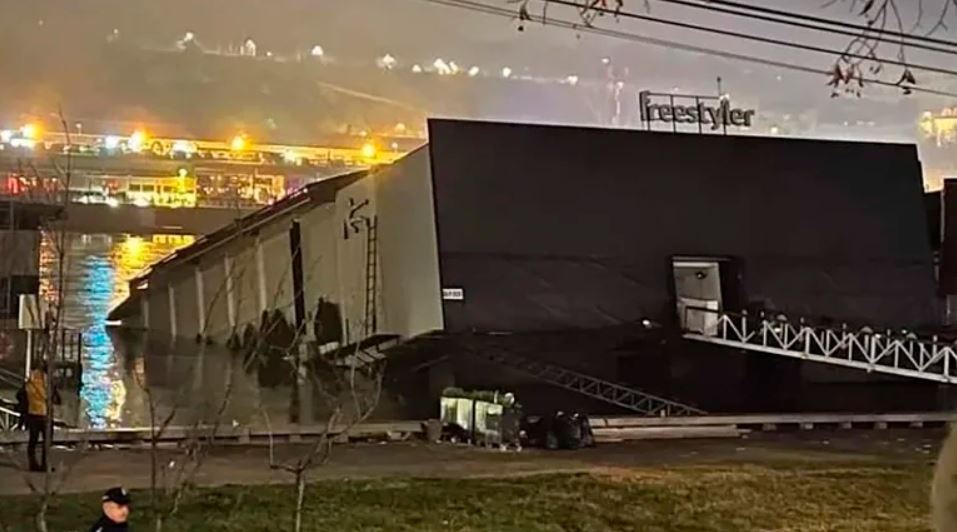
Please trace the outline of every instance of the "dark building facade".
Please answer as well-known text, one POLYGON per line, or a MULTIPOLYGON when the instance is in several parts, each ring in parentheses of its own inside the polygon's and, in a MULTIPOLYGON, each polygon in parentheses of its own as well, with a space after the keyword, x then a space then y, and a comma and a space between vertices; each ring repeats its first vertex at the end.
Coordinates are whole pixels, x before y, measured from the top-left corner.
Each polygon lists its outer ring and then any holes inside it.
POLYGON ((888 326, 933 326, 940 323, 933 262, 924 207, 920 164, 914 146, 715 135, 703 135, 435 120, 430 123, 430 145, 442 287, 462 288, 463 299, 443 302, 446 331, 531 331, 605 327, 650 319, 667 320, 675 313, 671 258, 676 256, 716 258, 729 262, 729 274, 721 277, 728 306, 756 306, 795 315, 888 326))

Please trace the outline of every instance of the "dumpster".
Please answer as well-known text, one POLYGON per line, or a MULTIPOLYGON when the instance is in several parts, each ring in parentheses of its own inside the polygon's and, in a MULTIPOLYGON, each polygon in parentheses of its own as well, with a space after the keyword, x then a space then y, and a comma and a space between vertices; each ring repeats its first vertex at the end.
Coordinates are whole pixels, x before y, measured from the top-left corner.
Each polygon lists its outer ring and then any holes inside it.
POLYGON ((496 446, 504 448, 513 447, 520 447, 520 426, 521 414, 520 407, 511 393, 503 393, 496 391, 466 391, 455 388, 449 388, 444 391, 440 400, 440 418, 446 439, 491 447, 496 446))

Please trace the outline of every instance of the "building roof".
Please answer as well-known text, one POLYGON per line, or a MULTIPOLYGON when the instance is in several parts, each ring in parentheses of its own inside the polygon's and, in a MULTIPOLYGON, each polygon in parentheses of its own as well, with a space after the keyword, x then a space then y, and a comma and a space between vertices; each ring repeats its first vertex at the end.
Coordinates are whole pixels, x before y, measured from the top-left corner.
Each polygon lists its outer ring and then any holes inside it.
POLYGON ((242 217, 214 232, 197 239, 193 244, 175 251, 152 265, 129 282, 132 288, 130 296, 111 311, 108 320, 119 320, 131 314, 134 309, 137 298, 136 287, 145 281, 158 270, 164 269, 196 259, 242 235, 255 231, 274 219, 310 203, 319 204, 334 202, 336 191, 370 174, 371 170, 361 170, 326 178, 309 184, 297 190, 274 203, 242 217))

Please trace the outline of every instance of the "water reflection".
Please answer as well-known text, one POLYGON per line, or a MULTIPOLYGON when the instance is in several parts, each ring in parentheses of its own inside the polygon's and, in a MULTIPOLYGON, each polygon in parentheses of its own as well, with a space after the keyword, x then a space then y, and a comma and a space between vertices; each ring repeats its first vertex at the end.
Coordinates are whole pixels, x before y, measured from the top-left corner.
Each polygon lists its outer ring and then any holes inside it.
POLYGON ((108 312, 128 295, 128 281, 149 265, 180 247, 190 244, 194 238, 190 236, 166 235, 141 236, 96 234, 73 234, 66 236, 62 245, 65 262, 61 286, 57 262, 59 245, 49 237, 45 237, 41 245, 41 294, 54 295, 62 285, 64 296, 61 321, 65 327, 83 331, 84 339, 83 364, 83 384, 80 395, 81 415, 90 426, 101 428, 127 425, 129 385, 121 350, 116 349, 105 324, 108 312))
MULTIPOLYGON (((128 282, 144 269, 173 251, 192 242, 192 237, 79 234, 70 236, 64 245, 66 261, 62 289, 65 295, 62 316, 63 326, 82 331, 84 336, 82 387, 79 394, 77 423, 96 428, 141 427, 150 425, 150 396, 157 424, 169 416, 173 425, 190 425, 201 422, 254 426, 268 422, 274 428, 285 426, 294 419, 324 419, 329 413, 322 394, 303 391, 296 401, 292 365, 277 358, 285 355, 274 353, 270 364, 250 365, 254 359, 226 347, 188 339, 172 340, 168 334, 148 335, 141 331, 107 327, 107 313, 128 295, 128 282), (293 416, 294 408, 302 408, 293 416)), ((41 292, 53 296, 59 289, 55 245, 49 240, 41 244, 41 292)))

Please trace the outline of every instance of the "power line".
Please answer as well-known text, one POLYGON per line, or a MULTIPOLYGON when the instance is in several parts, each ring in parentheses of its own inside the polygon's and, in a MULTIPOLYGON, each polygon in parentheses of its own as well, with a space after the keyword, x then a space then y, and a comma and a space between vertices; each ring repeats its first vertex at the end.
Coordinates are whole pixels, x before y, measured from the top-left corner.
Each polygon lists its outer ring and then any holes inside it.
MULTIPOLYGON (((839 21, 829 21, 826 26, 816 25, 820 23, 802 22, 799 14, 777 14, 773 16, 756 12, 748 12, 712 4, 717 2, 710 1, 704 4, 689 0, 656 0, 660 2, 698 9, 793 27, 834 34, 858 39, 867 33, 863 31, 851 31, 842 27, 857 28, 857 26, 839 21), (776 17, 797 17, 795 20, 776 17)), ((957 54, 957 41, 949 44, 955 47, 951 49, 916 42, 906 43, 906 47, 947 54, 957 54)), ((890 39, 880 34, 866 37, 877 42, 893 44, 897 45, 901 44, 900 39, 890 39)), ((912 39, 922 39, 919 35, 912 39)))
MULTIPOLYGON (((829 75, 828 70, 749 55, 724 51, 644 36, 622 31, 585 25, 583 23, 559 19, 551 16, 546 18, 530 13, 528 18, 533 22, 544 25, 593 34, 677 50, 712 56, 817 75, 829 75)), ((505 18, 515 21, 518 17, 518 12, 509 9, 470 0, 423 0, 427 2, 505 18)), ((953 98, 957 98, 957 93, 917 86, 907 88, 914 92, 953 98)), ((900 86, 895 83, 876 78, 862 77, 861 82, 901 90, 900 86)))
MULTIPOLYGON (((634 12, 617 10, 596 6, 590 8, 595 12, 654 23, 677 27, 689 30, 719 35, 805 51, 835 56, 842 58, 848 57, 867 61, 871 61, 924 71, 957 76, 957 70, 934 66, 911 63, 896 59, 890 59, 795 42, 754 35, 746 33, 709 27, 691 23, 639 14, 634 12)), ((547 0, 548 3, 573 7, 581 7, 571 0, 547 0)))
POLYGON ((894 30, 878 29, 871 26, 840 21, 836 21, 831 19, 770 8, 745 4, 730 0, 707 0, 707 3, 750 11, 819 23, 848 28, 852 28, 863 33, 877 32, 889 36, 904 40, 912 40, 957 47, 957 42, 953 41, 926 36, 917 36, 894 30))

